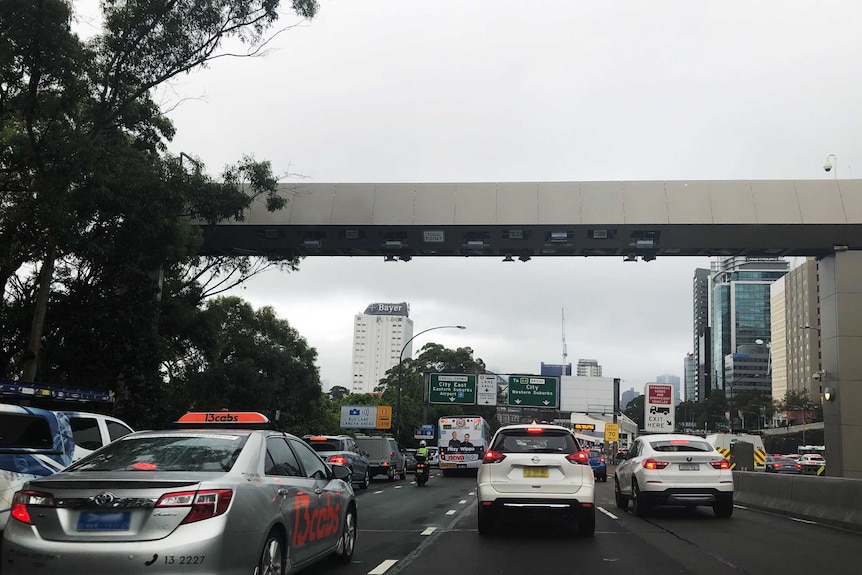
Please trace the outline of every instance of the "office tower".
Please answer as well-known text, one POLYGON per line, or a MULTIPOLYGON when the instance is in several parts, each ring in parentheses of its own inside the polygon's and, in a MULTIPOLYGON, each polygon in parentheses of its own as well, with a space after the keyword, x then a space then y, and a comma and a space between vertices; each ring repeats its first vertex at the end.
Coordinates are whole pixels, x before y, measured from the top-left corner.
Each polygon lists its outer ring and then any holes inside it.
POLYGON ((578 359, 576 375, 579 377, 602 377, 602 368, 595 359, 578 359))
POLYGON ((684 371, 683 392, 682 401, 695 401, 696 379, 696 362, 694 353, 690 353, 685 356, 684 361, 684 371))
MULTIPOLYGON (((711 363, 709 313, 710 269, 696 268, 693 280, 693 346, 694 374, 694 387, 692 401, 705 401, 709 394, 710 386, 711 363)), ((688 400, 688 393, 685 399, 688 400)))
POLYGON ((785 275, 789 270, 789 263, 781 258, 735 256, 713 259, 711 266, 711 296, 710 321, 712 337, 712 372, 711 385, 713 389, 725 389, 725 374, 726 356, 732 356, 741 346, 760 345, 770 342, 771 337, 770 288, 771 284, 785 275))
POLYGON ((383 303, 371 303, 363 313, 354 315, 352 393, 372 393, 388 370, 397 365, 403 348, 403 358, 412 357, 412 345, 404 346, 413 336, 413 322, 409 317, 409 305, 405 302, 393 304, 383 303))
POLYGON ((655 383, 671 384, 674 388, 674 405, 679 404, 681 400, 680 385, 680 377, 676 375, 668 374, 664 374, 656 377, 655 383))

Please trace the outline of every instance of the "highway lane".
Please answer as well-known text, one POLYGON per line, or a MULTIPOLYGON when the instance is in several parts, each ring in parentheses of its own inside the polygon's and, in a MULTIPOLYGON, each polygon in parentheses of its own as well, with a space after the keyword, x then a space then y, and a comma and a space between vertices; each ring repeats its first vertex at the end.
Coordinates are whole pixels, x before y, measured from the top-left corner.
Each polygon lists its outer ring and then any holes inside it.
POLYGON ((729 520, 717 520, 708 507, 691 511, 680 509, 656 509, 643 520, 616 508, 613 498, 613 480, 597 484, 597 528, 595 538, 572 536, 561 521, 523 520, 508 522, 504 532, 492 537, 480 537, 476 528, 475 477, 444 477, 437 475, 422 489, 407 481, 389 482, 378 480, 366 491, 358 493, 360 521, 356 555, 351 565, 337 567, 326 562, 303 572, 312 575, 335 572, 341 575, 397 575, 538 574, 570 571, 610 574, 701 575, 760 574, 809 575, 813 572, 842 574, 859 571, 853 564, 862 542, 862 534, 794 520, 789 518, 737 507, 729 520))

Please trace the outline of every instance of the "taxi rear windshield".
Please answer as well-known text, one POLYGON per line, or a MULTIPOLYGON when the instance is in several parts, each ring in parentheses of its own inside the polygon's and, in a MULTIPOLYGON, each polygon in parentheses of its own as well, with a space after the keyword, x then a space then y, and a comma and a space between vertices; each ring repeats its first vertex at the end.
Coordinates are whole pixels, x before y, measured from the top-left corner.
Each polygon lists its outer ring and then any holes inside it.
POLYGON ((118 440, 67 468, 66 471, 148 471, 225 472, 230 471, 248 439, 248 434, 208 434, 191 436, 185 435, 154 435, 118 440))
POLYGON ((579 451, 579 446, 571 433, 564 431, 546 430, 539 433, 516 430, 499 434, 491 449, 502 453, 563 453, 567 454, 579 451))
POLYGON ((704 441, 690 440, 680 441, 682 440, 662 440, 658 441, 651 441, 650 444, 653 450, 660 452, 710 452, 715 451, 711 444, 704 441))

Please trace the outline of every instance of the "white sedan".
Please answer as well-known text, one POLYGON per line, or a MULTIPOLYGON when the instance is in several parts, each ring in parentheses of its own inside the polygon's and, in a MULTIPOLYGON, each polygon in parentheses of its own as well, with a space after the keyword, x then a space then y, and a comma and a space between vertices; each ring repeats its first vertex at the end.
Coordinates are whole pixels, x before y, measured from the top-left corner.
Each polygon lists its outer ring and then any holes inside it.
POLYGON ((727 460, 702 438, 690 435, 674 434, 643 435, 635 440, 624 459, 617 467, 614 480, 616 504, 621 509, 627 509, 630 500, 635 516, 643 516, 651 506, 661 505, 693 507, 702 506, 712 506, 716 517, 725 518, 732 516, 734 487, 732 474, 727 460))

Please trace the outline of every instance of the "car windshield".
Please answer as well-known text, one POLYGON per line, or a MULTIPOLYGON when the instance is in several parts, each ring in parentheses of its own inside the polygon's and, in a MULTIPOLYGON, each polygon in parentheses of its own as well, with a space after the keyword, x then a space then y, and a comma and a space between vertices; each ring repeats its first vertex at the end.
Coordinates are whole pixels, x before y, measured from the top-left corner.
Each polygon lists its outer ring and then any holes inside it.
POLYGON ((592 449, 589 456, 592 458, 600 458, 604 456, 604 455, 601 451, 593 450, 592 449))
POLYGON ((578 446, 573 436, 566 431, 546 430, 539 432, 532 432, 517 430, 512 430, 499 435, 492 446, 492 450, 504 453, 573 453, 579 451, 578 446))
POLYGON ((118 440, 91 455, 68 467, 65 471, 95 471, 99 472, 122 471, 210 471, 225 472, 230 471, 248 439, 248 434, 208 434, 186 435, 169 434, 164 435, 150 435, 118 440))
POLYGON ((342 451, 342 449, 339 441, 335 440, 328 440, 324 441, 318 440, 314 440, 307 442, 313 450, 317 452, 325 452, 342 451))

